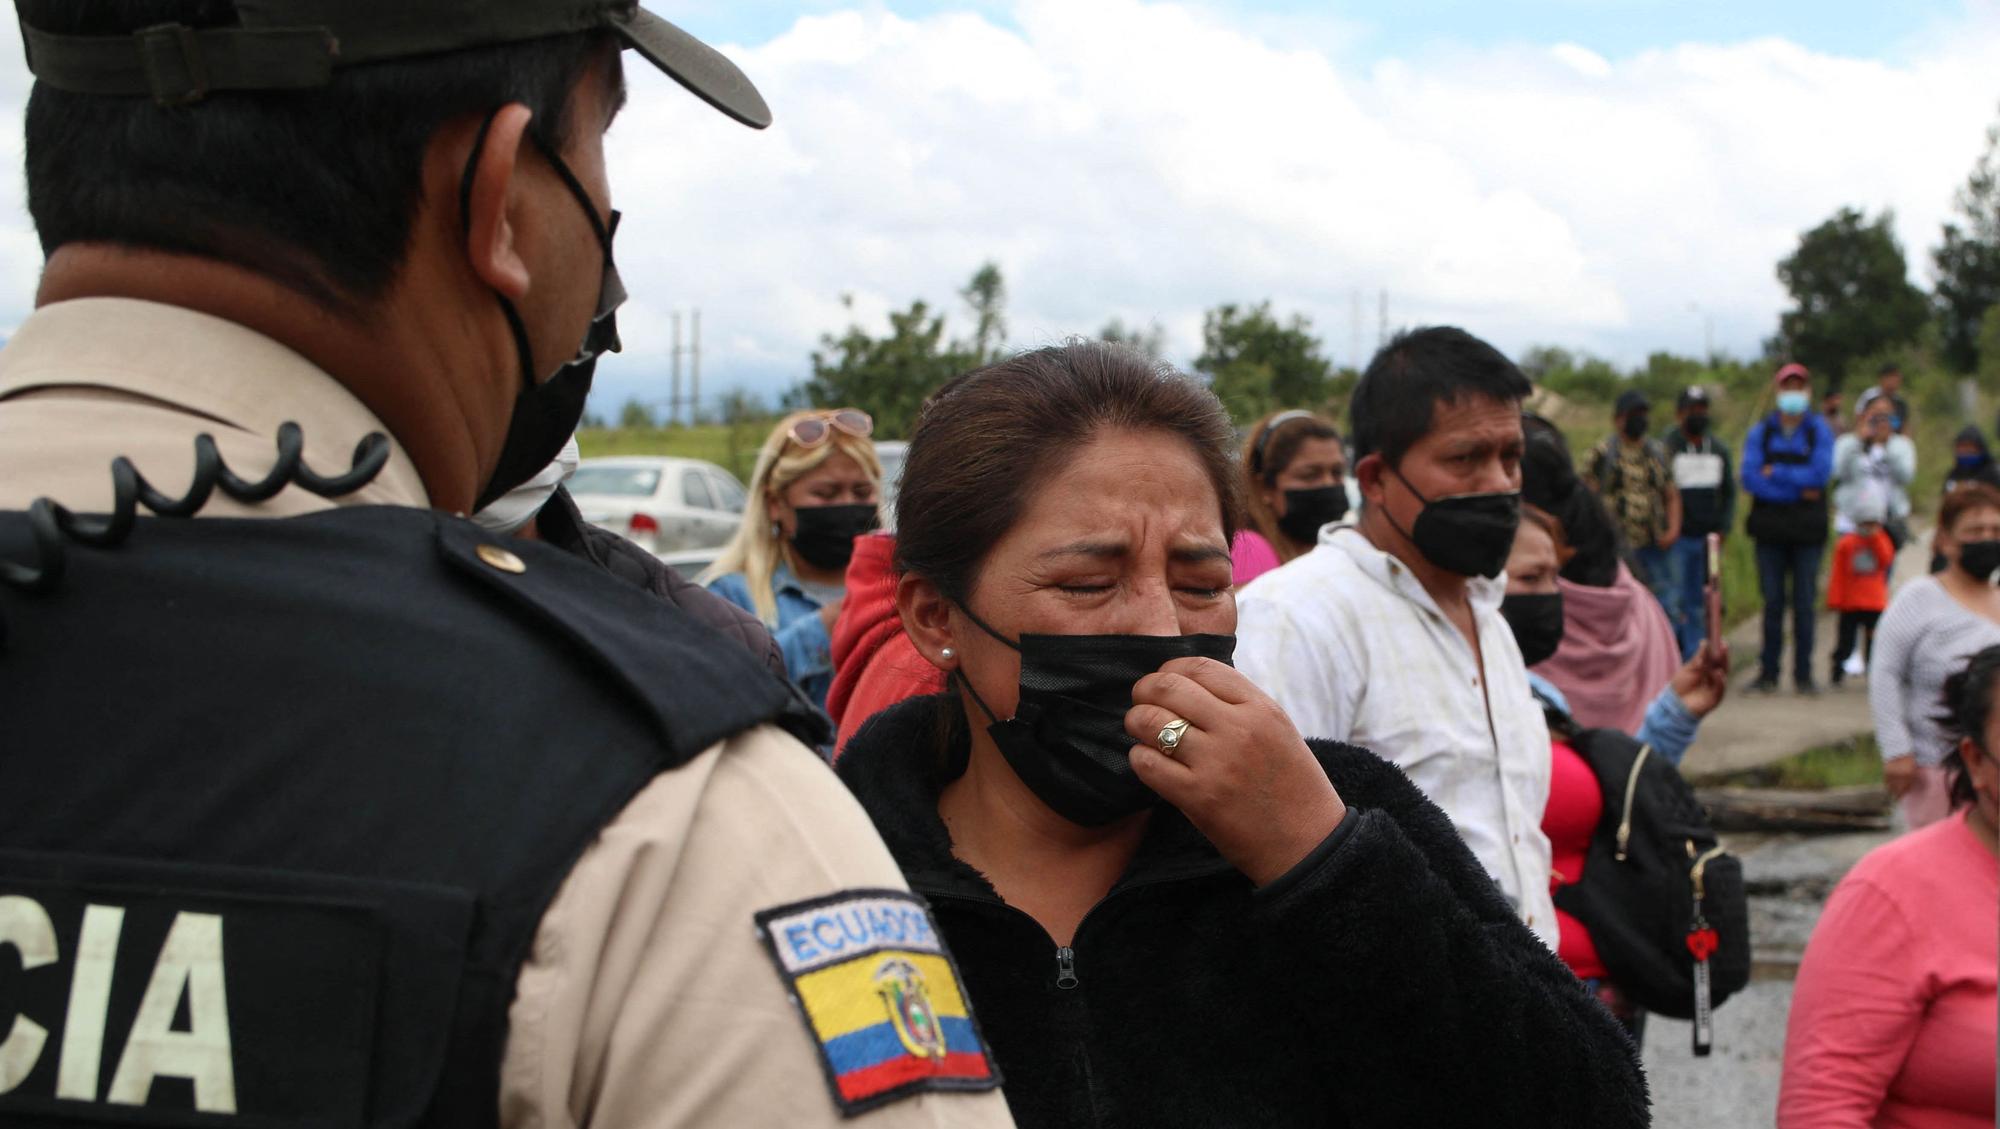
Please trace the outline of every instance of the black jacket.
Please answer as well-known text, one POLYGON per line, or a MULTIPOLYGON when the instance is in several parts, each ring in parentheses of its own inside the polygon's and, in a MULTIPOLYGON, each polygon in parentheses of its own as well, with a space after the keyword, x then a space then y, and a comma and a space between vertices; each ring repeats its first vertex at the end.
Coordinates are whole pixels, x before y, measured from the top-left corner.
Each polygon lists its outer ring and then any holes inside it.
POLYGON ((587 523, 567 489, 558 488, 536 517, 537 531, 543 541, 591 562, 671 604, 696 621, 740 643, 780 679, 790 681, 783 655, 769 630, 755 616, 685 578, 644 549, 612 531, 587 523))
POLYGON ((873 718, 848 744, 838 769, 871 815, 916 892, 927 898, 964 975, 973 1007, 1001 1067, 1012 1112, 1023 1129, 1059 1126, 1335 1126, 1617 1129, 1648 1124, 1646 1091, 1635 1048, 1613 1019, 1515 917, 1445 817, 1394 767, 1362 749, 1328 742, 1310 742, 1350 809, 1342 828, 1291 873, 1257 890, 1178 813, 1162 806, 1128 872, 1081 923, 1070 950, 1060 950, 1033 917, 1002 902, 984 876, 956 858, 935 806, 943 784, 962 771, 969 743, 956 699, 936 695, 906 702, 873 718))
POLYGON ((1956 436, 1955 443, 1972 443, 1977 445, 1982 459, 1975 467, 1967 468, 1954 464, 1945 479, 1944 492, 1948 493, 1962 483, 1976 482, 2000 488, 2000 466, 1996 466, 1984 436, 1976 425, 1968 425, 1956 436))
MULTIPOLYGON (((1663 439, 1671 468, 1675 473, 1677 483, 1690 479, 1677 464, 1686 456, 1714 456, 1720 459, 1720 479, 1715 486, 1679 486, 1683 510, 1681 537, 1704 537, 1711 533, 1729 534, 1734 529, 1736 502, 1736 482, 1729 448, 1710 434, 1699 440, 1690 440, 1679 427, 1674 427, 1663 439)), ((1708 476, 1695 471, 1693 481, 1707 481, 1708 476)))

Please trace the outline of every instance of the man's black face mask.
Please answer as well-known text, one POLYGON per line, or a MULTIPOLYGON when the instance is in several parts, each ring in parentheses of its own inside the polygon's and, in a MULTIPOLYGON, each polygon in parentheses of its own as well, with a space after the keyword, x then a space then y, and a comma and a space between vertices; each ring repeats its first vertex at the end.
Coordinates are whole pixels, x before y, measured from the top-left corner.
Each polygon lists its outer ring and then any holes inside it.
MULTIPOLYGON (((512 300, 495 293, 514 339, 523 382, 495 470, 473 507, 480 510, 537 474, 555 458, 580 423, 598 355, 621 350, 615 313, 627 296, 614 261, 612 243, 621 215, 614 209, 607 220, 600 217, 586 190, 551 145, 531 133, 530 137, 585 212, 601 249, 603 262, 599 294, 579 352, 547 380, 539 383, 525 324, 512 300)), ((461 184, 461 219, 469 234, 472 175, 495 117, 489 116, 477 136, 461 184)))

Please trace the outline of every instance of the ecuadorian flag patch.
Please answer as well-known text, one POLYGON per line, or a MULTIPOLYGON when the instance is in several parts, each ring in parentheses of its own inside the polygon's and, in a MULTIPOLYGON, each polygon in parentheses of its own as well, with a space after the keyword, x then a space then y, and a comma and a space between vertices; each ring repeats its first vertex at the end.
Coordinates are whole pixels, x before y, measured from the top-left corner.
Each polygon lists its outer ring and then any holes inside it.
POLYGON ((924 903, 906 891, 853 890, 756 913, 755 921, 820 1051, 836 1103, 849 1117, 918 1091, 988 1090, 1001 1083, 963 992, 962 982, 924 903))

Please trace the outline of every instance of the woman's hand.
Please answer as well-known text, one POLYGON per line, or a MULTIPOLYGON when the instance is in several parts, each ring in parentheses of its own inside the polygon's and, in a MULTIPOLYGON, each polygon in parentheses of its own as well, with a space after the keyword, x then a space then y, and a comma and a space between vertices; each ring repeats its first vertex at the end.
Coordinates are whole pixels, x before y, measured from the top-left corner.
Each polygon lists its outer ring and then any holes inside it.
POLYGON ((1909 793, 1917 782, 1917 764, 1914 755, 1906 755, 1883 761, 1883 780, 1885 789, 1893 799, 1899 800, 1909 793))
POLYGON ((1689 712, 1698 720, 1703 719, 1717 707, 1726 695, 1729 666, 1727 644, 1706 639, 1694 656, 1672 677, 1671 686, 1689 712))
POLYGON ((1280 877, 1305 858, 1338 826, 1347 809, 1323 769, 1283 710, 1238 670, 1208 658, 1177 659, 1136 683, 1125 730, 1141 744, 1131 750, 1132 766, 1141 780, 1181 811, 1226 858, 1260 887, 1280 877), (1159 732, 1175 719, 1191 723, 1171 755, 1159 747, 1159 732))

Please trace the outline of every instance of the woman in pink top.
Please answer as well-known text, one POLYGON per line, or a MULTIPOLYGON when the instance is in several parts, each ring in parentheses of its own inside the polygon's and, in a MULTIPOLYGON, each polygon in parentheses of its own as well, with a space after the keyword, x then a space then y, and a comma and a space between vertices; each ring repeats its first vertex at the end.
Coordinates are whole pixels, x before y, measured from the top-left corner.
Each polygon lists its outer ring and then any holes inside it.
POLYGON ((2000 645, 1979 652, 1945 683, 1946 729, 1958 743, 1946 762, 1958 813, 1870 852, 1837 886, 1805 952, 1792 1003, 1777 1121, 1780 1129, 1988 1129, 1995 1125, 1996 972, 2000 965, 2000 851, 1996 851, 1996 826, 2000 826, 2000 713, 1993 708, 2000 689, 2000 645))
POLYGON ((1284 411, 1263 418, 1250 431, 1242 454, 1248 521, 1232 542, 1233 583, 1238 587, 1310 550, 1316 544, 1320 528, 1345 519, 1351 502, 1346 486, 1347 454, 1332 423, 1307 411, 1284 411))

